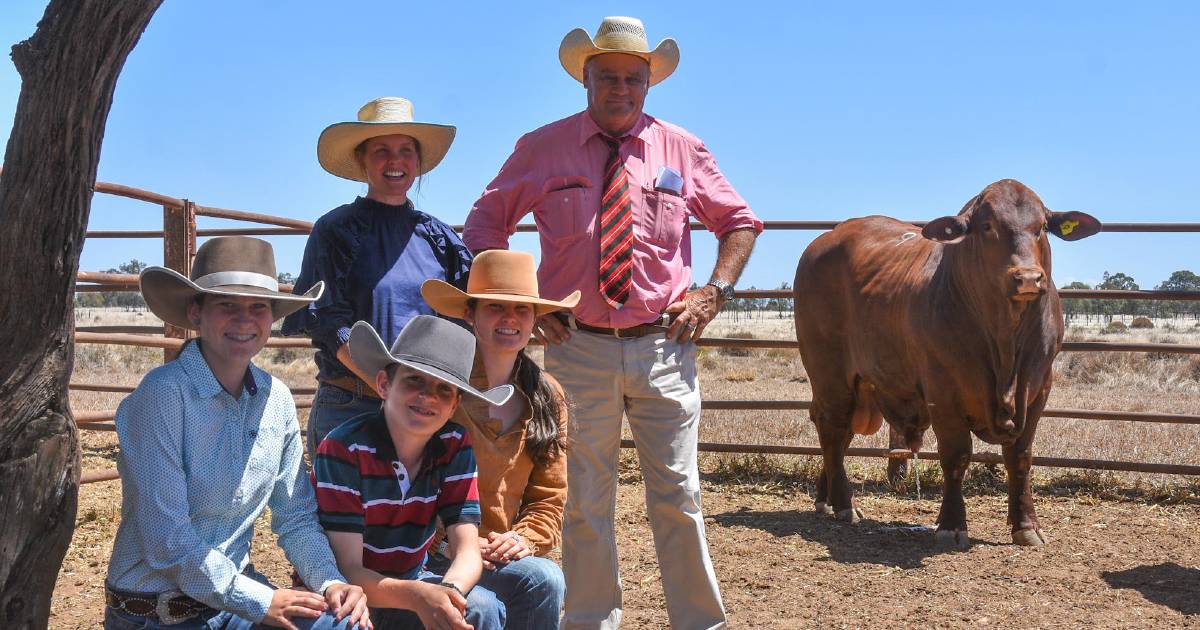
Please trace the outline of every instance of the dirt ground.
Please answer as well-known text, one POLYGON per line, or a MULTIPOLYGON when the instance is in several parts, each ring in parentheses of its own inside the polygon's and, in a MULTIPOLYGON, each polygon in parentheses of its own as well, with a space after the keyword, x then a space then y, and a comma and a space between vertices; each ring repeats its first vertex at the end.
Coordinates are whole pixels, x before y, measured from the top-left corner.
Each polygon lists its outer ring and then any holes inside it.
MULTIPOLYGON (((707 471, 703 489, 708 538, 732 628, 863 627, 873 625, 912 627, 1200 627, 1200 502, 1193 498, 1165 506, 1137 493, 1102 497, 1060 478, 1039 490, 1038 511, 1050 543, 1042 549, 1019 548, 1010 544, 1003 491, 999 485, 973 489, 967 498, 973 546, 962 552, 937 546, 930 530, 940 498, 936 488, 926 488, 921 501, 868 483, 859 496, 867 519, 854 527, 811 512, 810 479, 784 476, 742 481, 707 471)), ((95 628, 101 619, 103 577, 119 512, 119 481, 83 486, 77 531, 55 591, 51 628, 95 628)), ((627 456, 620 486, 617 521, 626 607, 624 628, 662 628, 669 625, 637 468, 627 456)), ((258 568, 278 582, 290 571, 261 520, 253 556, 258 568)))
MULTIPOLYGON (((925 463, 921 501, 912 484, 899 495, 880 483, 882 461, 850 460, 865 521, 854 527, 812 513, 811 490, 817 467, 815 457, 701 455, 708 538, 732 628, 866 627, 879 625, 909 627, 1200 627, 1200 483, 1197 479, 1093 473, 1035 468, 1037 508, 1050 543, 1043 549, 1017 548, 1009 542, 1002 472, 973 466, 967 493, 971 548, 962 552, 936 546, 931 530, 941 496, 935 467, 925 463)), ((1052 406, 1200 414, 1200 358, 1107 353, 1059 356, 1052 406)), ((103 580, 120 513, 120 481, 83 485, 75 534, 54 593, 51 628, 99 628, 103 580)), ((1042 423, 1036 443, 1038 455, 1200 464, 1200 426, 1055 419, 1042 423)), ((643 488, 632 452, 623 454, 617 521, 625 599, 625 628, 660 628, 668 625, 657 562, 643 503, 643 488)), ((736 353, 705 348, 698 360, 705 399, 808 399, 811 394, 794 349, 736 353)), ((773 411, 738 412, 709 410, 701 422, 701 441, 809 445, 817 442, 805 413, 773 411)), ((75 381, 135 385, 145 371, 161 362, 161 351, 84 345, 77 348, 75 381)), ((303 352, 267 351, 264 367, 293 386, 312 386, 312 362, 303 352)), ((88 472, 114 468, 117 446, 112 432, 82 431, 83 469, 88 472)), ((712 334, 733 336, 750 328, 760 338, 787 338, 791 321, 777 318, 746 322, 730 317, 718 323, 712 334)), ((258 568, 281 584, 290 572, 265 526, 255 540, 253 558, 258 568)), ((74 411, 114 409, 122 394, 71 393, 74 411)), ((1119 341, 1200 342, 1200 332, 1193 327, 1184 332, 1155 331, 1163 339, 1122 334, 1119 341)), ((884 446, 885 432, 855 441, 855 446, 884 446)), ((1090 331, 1076 332, 1079 339, 1090 339, 1090 331)))

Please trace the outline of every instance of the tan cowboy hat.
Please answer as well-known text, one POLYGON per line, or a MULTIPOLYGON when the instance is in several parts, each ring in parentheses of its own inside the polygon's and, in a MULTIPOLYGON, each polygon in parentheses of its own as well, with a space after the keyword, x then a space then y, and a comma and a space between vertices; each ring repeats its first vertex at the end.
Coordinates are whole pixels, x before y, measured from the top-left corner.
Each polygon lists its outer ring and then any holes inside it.
POLYGON ((431 279, 424 282, 421 287, 422 295, 433 310, 450 317, 462 318, 468 299, 482 299, 532 304, 538 316, 544 314, 574 308, 581 296, 581 292, 576 290, 561 301, 556 301, 540 298, 533 257, 530 253, 506 250, 486 250, 475 257, 470 270, 467 292, 441 280, 431 279))
POLYGON ((649 85, 655 85, 668 77, 676 68, 679 62, 679 47, 673 38, 667 38, 661 41, 653 51, 649 50, 647 36, 642 22, 636 18, 614 16, 604 18, 593 39, 583 28, 576 28, 567 34, 560 45, 559 56, 562 66, 573 78, 582 83, 584 79, 584 66, 588 58, 603 53, 623 53, 641 57, 649 63, 649 85))
POLYGON ((409 100, 397 97, 380 97, 369 102, 359 109, 357 121, 336 123, 324 129, 318 140, 317 153, 321 166, 331 174, 355 181, 366 182, 366 176, 354 153, 356 147, 369 138, 395 134, 407 135, 418 141, 420 148, 420 172, 415 175, 422 175, 434 169, 445 156, 456 134, 455 126, 413 122, 413 106, 409 100))
POLYGON ((197 294, 256 297, 268 297, 272 303, 273 319, 277 320, 304 307, 319 298, 323 291, 324 283, 318 282, 302 296, 279 292, 273 249, 270 243, 260 239, 242 236, 215 237, 202 244, 197 251, 189 278, 171 269, 158 266, 149 267, 142 271, 140 277, 141 292, 151 311, 166 323, 188 329, 198 329, 187 317, 188 306, 197 294))
POLYGON ((369 323, 362 321, 355 322, 348 340, 349 351, 354 364, 368 374, 374 375, 392 364, 400 364, 455 386, 460 390, 493 405, 503 405, 514 392, 514 386, 507 384, 483 391, 470 386, 469 379, 474 360, 476 342, 473 335, 456 324, 430 315, 418 315, 409 321, 398 335, 390 351, 369 323))

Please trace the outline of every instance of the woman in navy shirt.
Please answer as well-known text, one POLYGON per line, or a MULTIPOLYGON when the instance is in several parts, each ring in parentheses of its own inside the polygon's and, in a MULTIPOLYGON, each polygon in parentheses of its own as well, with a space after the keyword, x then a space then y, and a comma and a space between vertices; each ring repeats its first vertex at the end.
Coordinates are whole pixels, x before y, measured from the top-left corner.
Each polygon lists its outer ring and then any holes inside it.
POLYGON ((367 195, 328 212, 316 222, 306 245, 301 271, 293 290, 299 293, 324 280, 326 293, 307 308, 288 317, 283 324, 284 335, 309 334, 317 347, 318 387, 308 422, 308 444, 310 456, 327 432, 357 414, 378 410, 381 402, 374 388, 374 375, 361 374, 350 359, 347 344, 352 325, 361 319, 370 323, 389 347, 411 318, 432 312, 419 293, 422 282, 433 277, 464 288, 472 256, 449 225, 415 208, 407 195, 415 179, 433 169, 443 159, 456 133, 453 126, 414 122, 411 103, 404 98, 382 97, 365 104, 359 111, 357 121, 332 124, 323 131, 318 142, 318 159, 325 170, 342 178, 368 183, 367 195))

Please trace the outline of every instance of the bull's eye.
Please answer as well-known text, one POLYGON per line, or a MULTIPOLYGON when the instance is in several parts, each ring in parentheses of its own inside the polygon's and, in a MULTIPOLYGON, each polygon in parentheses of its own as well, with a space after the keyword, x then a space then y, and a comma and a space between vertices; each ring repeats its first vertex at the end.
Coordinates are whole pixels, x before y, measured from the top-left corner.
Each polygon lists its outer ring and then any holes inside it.
POLYGON ((985 222, 982 226, 984 231, 989 233, 992 232, 993 228, 991 223, 989 222, 985 222))
POLYGON ((1044 222, 1042 226, 1041 227, 1041 232, 1044 233, 1048 232, 1049 229, 1048 222, 1044 222))

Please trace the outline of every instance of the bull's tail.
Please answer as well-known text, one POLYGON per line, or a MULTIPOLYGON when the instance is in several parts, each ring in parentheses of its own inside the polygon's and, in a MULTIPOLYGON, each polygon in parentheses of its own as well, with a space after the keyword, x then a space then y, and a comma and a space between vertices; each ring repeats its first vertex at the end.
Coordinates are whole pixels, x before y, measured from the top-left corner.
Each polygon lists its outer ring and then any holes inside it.
POLYGON ((860 377, 855 382, 855 405, 851 419, 851 427, 852 433, 862 435, 873 435, 882 427, 883 417, 874 393, 875 386, 860 377))

